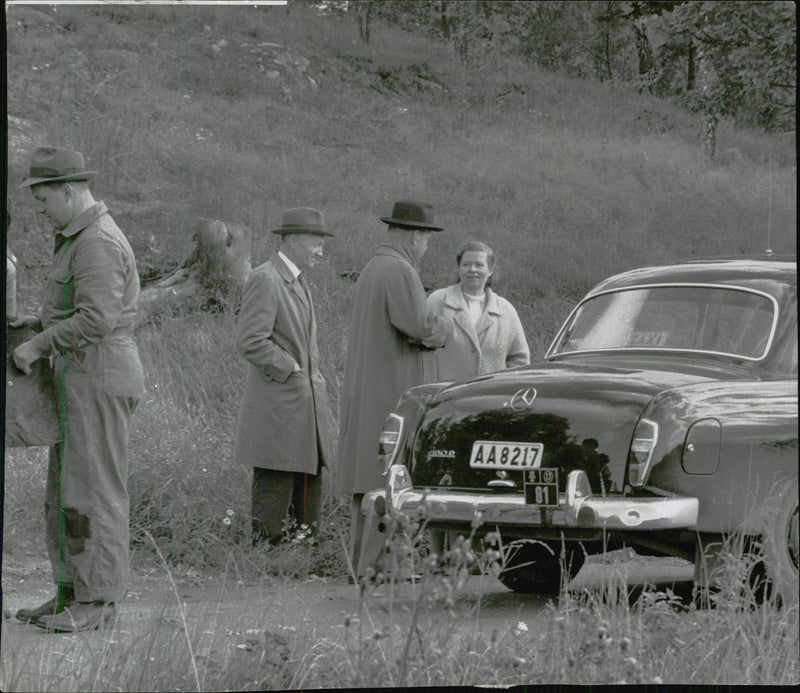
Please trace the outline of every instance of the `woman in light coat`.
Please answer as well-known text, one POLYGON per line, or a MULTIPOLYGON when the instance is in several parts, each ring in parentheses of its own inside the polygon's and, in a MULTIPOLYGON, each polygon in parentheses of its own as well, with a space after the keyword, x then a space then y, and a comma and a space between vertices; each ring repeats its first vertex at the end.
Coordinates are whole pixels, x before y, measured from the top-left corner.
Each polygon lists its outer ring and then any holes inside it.
MULTIPOLYGON (((433 292, 427 300, 431 314, 452 318, 454 332, 443 347, 434 353, 438 381, 462 380, 475 376, 529 363, 529 348, 516 310, 507 300, 497 295, 489 287, 495 267, 494 251, 486 244, 478 241, 468 241, 457 254, 458 283, 433 292)), ((447 548, 445 540, 448 532, 440 530, 429 530, 429 536, 434 553, 443 558, 447 548)), ((438 485, 448 485, 452 482, 446 470, 438 485)))
POLYGON ((435 352, 437 379, 441 381, 462 380, 479 375, 529 363, 529 349, 518 314, 512 305, 489 288, 495 265, 495 254, 487 244, 477 241, 468 241, 457 254, 458 283, 433 292, 427 299, 432 313, 452 318, 455 331, 444 347, 435 352))

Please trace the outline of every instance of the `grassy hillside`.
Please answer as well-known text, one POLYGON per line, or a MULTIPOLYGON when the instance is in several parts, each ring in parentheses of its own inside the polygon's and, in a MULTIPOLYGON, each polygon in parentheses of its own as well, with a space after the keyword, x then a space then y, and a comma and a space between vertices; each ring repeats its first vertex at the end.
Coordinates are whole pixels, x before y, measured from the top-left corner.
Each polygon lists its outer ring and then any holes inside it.
MULTIPOLYGON (((378 26, 368 47, 360 43, 354 21, 317 15, 309 7, 116 7, 62 6, 43 8, 8 7, 8 111, 23 127, 11 127, 10 180, 21 180, 31 144, 44 141, 78 147, 103 174, 96 185, 134 241, 143 267, 183 259, 190 219, 202 215, 243 222, 256 230, 272 227, 284 207, 305 203, 323 208, 339 236, 330 245, 331 266, 338 272, 358 269, 367 261, 382 226, 377 220, 400 195, 419 195, 433 202, 448 231, 432 247, 424 265, 427 284, 438 285, 449 278, 454 247, 470 235, 494 242, 504 265, 508 292, 533 308, 540 293, 550 291, 573 298, 610 271, 692 255, 762 251, 766 245, 769 187, 772 193, 772 247, 777 251, 794 251, 794 146, 783 136, 736 130, 724 124, 720 137, 720 161, 709 163, 698 154, 698 119, 675 106, 638 94, 624 86, 573 80, 488 56, 464 67, 445 46, 399 30, 378 26)), ((16 221, 10 237, 17 244, 25 226, 36 226, 19 192, 12 190, 16 221)), ((273 239, 261 236, 255 241, 254 260, 264 255, 273 239)))

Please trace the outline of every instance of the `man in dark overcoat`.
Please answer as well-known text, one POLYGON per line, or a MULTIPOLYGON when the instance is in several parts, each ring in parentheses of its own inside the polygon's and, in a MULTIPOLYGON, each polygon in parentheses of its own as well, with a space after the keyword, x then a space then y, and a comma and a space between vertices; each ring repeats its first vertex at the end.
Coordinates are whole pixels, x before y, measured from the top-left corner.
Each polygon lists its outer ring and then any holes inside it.
POLYGON ((364 268, 357 280, 348 333, 348 344, 341 404, 339 447, 339 484, 342 491, 351 494, 350 555, 355 569, 362 575, 361 544, 364 522, 360 509, 364 493, 384 486, 385 480, 377 458, 379 437, 386 418, 405 390, 436 378, 432 349, 441 348, 452 331, 452 319, 433 316, 426 305, 426 296, 417 269, 431 236, 443 229, 435 223, 431 204, 408 200, 395 202, 391 217, 380 218, 388 225, 387 238, 364 268))
POLYGON ((103 202, 96 202, 86 182, 96 174, 86 169, 81 153, 57 147, 40 147, 32 153, 29 176, 21 186, 29 187, 37 207, 55 227, 55 249, 40 312, 14 321, 13 326, 28 325, 39 333, 13 350, 14 364, 27 374, 37 359, 52 358, 62 440, 51 448, 46 490, 45 527, 57 594, 42 606, 18 610, 17 618, 60 633, 96 629, 115 617, 116 605, 127 592, 129 542, 128 433, 131 416, 144 391, 144 376, 133 334, 139 293, 139 279, 132 249, 103 202))
POLYGON ((247 362, 247 376, 239 415, 235 456, 241 464, 253 468, 252 487, 252 540, 254 545, 267 538, 273 544, 281 540, 287 515, 299 526, 306 525, 313 533, 319 524, 322 499, 322 468, 332 461, 333 422, 328 403, 325 380, 320 371, 315 318, 311 297, 303 273, 323 257, 324 237, 334 235, 326 230, 323 214, 313 208, 299 207, 283 212, 281 226, 272 232, 281 235, 280 249, 249 275, 245 286, 237 330, 237 348, 247 362))

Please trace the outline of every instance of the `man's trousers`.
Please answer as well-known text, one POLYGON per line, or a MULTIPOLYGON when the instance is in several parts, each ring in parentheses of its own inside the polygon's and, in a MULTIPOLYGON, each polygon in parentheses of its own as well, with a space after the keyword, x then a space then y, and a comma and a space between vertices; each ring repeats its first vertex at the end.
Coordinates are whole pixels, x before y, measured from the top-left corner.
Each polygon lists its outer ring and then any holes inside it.
POLYGON ((300 472, 281 471, 254 467, 252 485, 252 537, 253 545, 266 538, 273 544, 280 542, 284 532, 284 523, 287 517, 298 526, 305 524, 315 534, 320 521, 322 501, 322 480, 321 467, 318 474, 308 474, 300 472))
POLYGON ((136 398, 107 395, 94 374, 69 372, 56 375, 57 400, 63 440, 50 449, 45 505, 45 522, 47 546, 55 583, 73 586, 77 601, 119 602, 126 595, 128 580, 129 526, 128 465, 128 436, 130 419, 137 402, 136 398))

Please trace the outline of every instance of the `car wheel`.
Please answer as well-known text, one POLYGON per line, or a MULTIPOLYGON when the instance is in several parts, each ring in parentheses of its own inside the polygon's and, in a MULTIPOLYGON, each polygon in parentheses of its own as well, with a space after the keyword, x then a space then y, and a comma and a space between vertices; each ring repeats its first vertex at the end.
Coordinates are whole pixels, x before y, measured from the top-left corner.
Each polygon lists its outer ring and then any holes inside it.
POLYGON ((560 544, 553 547, 538 541, 528 540, 518 540, 506 546, 504 552, 504 560, 498 578, 503 585, 516 592, 523 593, 558 594, 563 581, 567 583, 576 576, 585 561, 585 553, 579 545, 566 544, 561 552, 560 544))
POLYGON ((777 597, 787 606, 798 603, 798 557, 799 553, 798 516, 798 480, 795 478, 777 495, 769 505, 765 520, 765 532, 762 537, 764 566, 771 587, 777 597))

